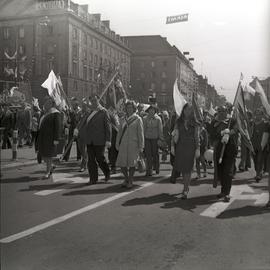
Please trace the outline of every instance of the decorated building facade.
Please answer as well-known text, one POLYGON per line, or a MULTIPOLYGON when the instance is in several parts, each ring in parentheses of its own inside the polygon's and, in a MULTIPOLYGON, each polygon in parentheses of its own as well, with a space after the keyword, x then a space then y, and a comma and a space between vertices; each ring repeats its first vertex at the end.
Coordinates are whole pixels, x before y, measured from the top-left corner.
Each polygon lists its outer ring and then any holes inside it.
POLYGON ((79 5, 69 0, 44 1, 40 0, 11 0, 0 3, 0 92, 21 81, 27 81, 31 86, 33 96, 40 98, 44 95, 44 89, 40 87, 52 69, 55 74, 60 75, 64 88, 68 96, 75 96, 79 98, 88 96, 92 93, 99 93, 114 70, 118 67, 124 88, 128 88, 130 84, 130 60, 131 52, 126 39, 115 33, 110 27, 110 21, 101 19, 101 14, 92 14, 88 12, 88 5, 79 5))

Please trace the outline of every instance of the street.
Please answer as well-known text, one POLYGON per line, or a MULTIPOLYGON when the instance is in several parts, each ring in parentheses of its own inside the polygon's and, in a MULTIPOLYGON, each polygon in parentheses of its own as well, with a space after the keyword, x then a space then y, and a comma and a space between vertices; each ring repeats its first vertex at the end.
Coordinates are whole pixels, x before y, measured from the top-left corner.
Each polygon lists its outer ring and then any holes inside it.
POLYGON ((254 181, 254 171, 238 173, 233 182, 231 203, 225 203, 216 199, 219 189, 212 188, 213 169, 209 169, 207 177, 198 180, 192 179, 188 201, 179 200, 182 189, 181 177, 175 185, 169 182, 171 166, 167 163, 162 163, 160 175, 146 178, 143 174, 136 173, 134 189, 128 190, 121 188, 122 177, 120 173, 113 175, 107 184, 101 174, 97 185, 87 186, 88 172, 78 173, 78 162, 73 158, 68 162, 58 165, 51 180, 41 180, 44 173, 44 164, 33 163, 26 166, 16 166, 2 170, 1 189, 1 264, 3 270, 60 269, 129 269, 179 269, 183 270, 194 269, 270 269, 269 242, 270 212, 263 207, 268 200, 266 175, 259 184, 254 181))

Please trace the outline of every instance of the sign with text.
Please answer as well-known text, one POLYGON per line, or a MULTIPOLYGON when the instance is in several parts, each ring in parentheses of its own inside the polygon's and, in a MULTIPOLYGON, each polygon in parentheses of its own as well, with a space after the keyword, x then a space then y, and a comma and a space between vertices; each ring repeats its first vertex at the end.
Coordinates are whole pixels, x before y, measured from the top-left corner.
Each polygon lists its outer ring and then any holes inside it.
POLYGON ((168 16, 166 20, 166 24, 176 23, 179 22, 188 21, 188 13, 186 14, 184 14, 172 16, 168 16))

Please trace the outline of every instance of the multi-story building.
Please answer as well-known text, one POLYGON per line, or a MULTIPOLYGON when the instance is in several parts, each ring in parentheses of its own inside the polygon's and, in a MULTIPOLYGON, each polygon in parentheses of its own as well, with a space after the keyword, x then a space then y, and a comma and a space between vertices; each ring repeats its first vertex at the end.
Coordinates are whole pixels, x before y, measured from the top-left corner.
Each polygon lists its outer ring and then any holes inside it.
POLYGON ((101 20, 101 14, 88 14, 88 5, 79 5, 69 0, 11 0, 0 3, 0 71, 1 89, 9 87, 14 81, 23 80, 30 80, 33 96, 41 97, 45 92, 41 85, 48 75, 50 70, 54 70, 55 74, 60 74, 63 85, 68 96, 75 96, 79 98, 95 93, 99 93, 115 68, 119 67, 124 88, 128 88, 130 84, 130 61, 131 51, 128 46, 127 40, 110 29, 110 21, 101 20))
POLYGON ((159 104, 165 106, 172 105, 173 99, 172 101, 173 85, 176 78, 178 78, 179 90, 190 100, 193 91, 197 91, 198 87, 197 75, 190 62, 175 46, 171 46, 167 40, 167 39, 158 35, 154 35, 152 36, 126 36, 129 45, 133 52, 131 59, 131 84, 130 93, 138 102, 147 102, 149 95, 155 93, 159 104))

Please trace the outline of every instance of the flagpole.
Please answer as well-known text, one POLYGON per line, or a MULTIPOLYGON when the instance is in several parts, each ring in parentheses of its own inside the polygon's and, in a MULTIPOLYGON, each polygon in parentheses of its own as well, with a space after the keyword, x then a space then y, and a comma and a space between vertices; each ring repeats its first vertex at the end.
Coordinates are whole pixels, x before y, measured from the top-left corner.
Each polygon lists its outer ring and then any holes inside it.
MULTIPOLYGON (((227 129, 228 128, 229 128, 231 124, 231 121, 235 111, 235 105, 237 98, 238 97, 241 84, 242 72, 240 78, 238 85, 236 94, 234 98, 233 106, 233 110, 232 110, 230 119, 229 120, 227 129)), ((219 164, 221 164, 223 159, 225 149, 226 145, 224 142, 223 144, 220 155, 219 160, 219 164)))

